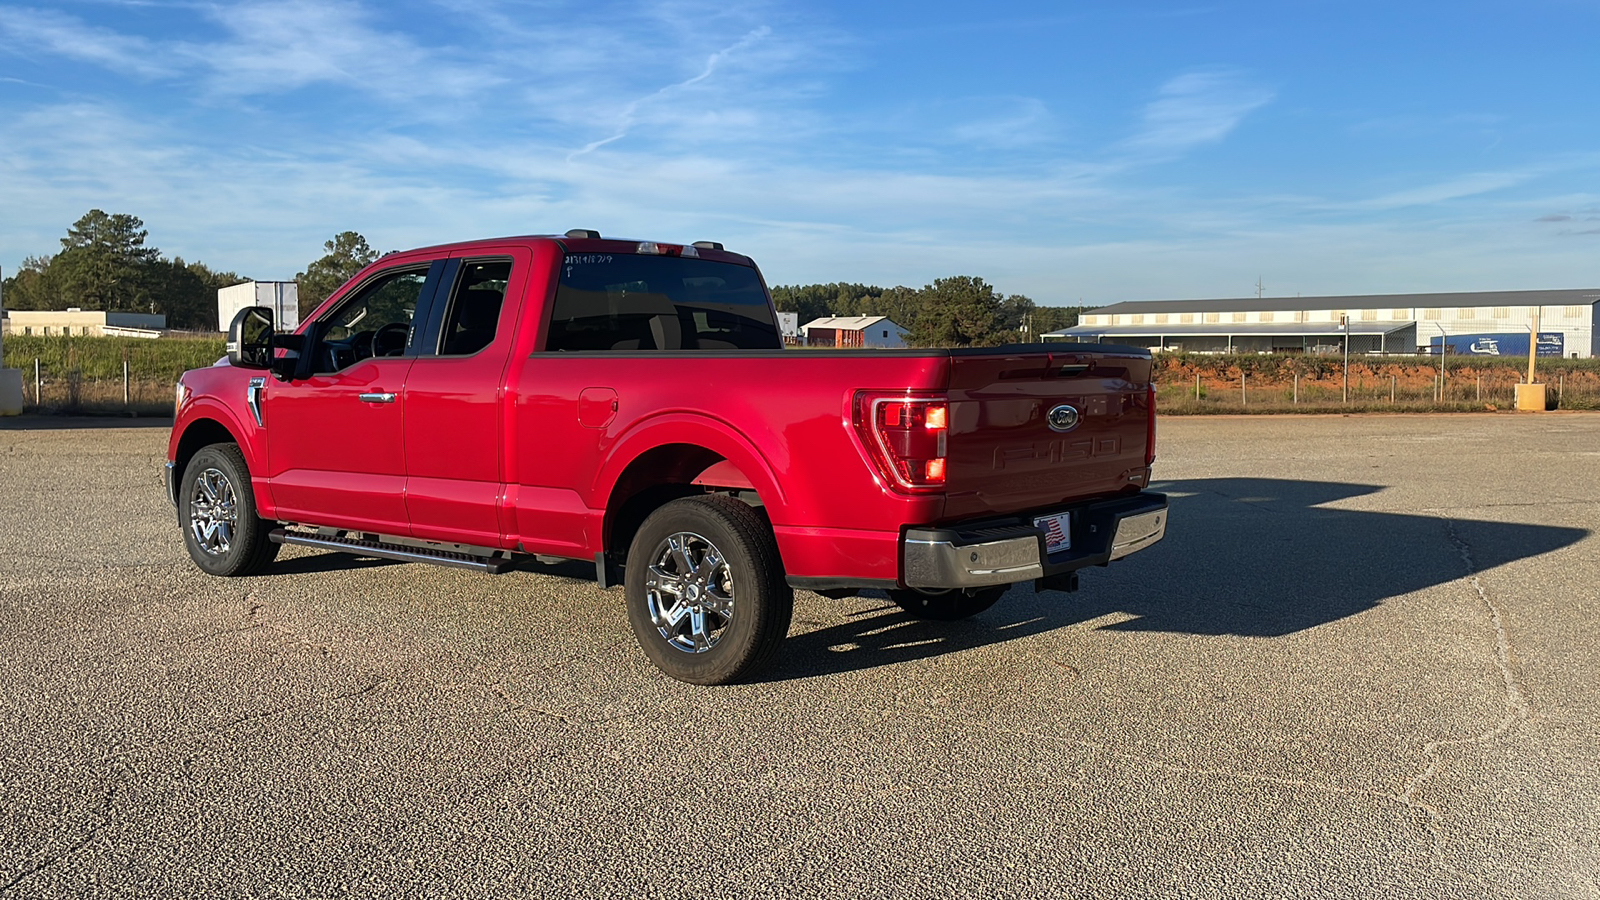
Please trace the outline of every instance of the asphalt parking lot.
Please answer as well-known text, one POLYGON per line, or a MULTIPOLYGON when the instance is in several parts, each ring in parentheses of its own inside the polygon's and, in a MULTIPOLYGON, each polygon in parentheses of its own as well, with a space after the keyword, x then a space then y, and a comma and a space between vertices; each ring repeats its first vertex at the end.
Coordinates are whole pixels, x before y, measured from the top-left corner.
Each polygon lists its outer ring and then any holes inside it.
POLYGON ((617 594, 600 592, 581 567, 495 576, 287 549, 270 575, 237 581, 206 578, 188 562, 159 483, 167 429, 104 421, 23 419, 0 422, 0 892, 8 897, 333 896, 876 897, 1600 897, 1600 414, 1176 418, 1162 420, 1158 478, 1175 499, 1166 542, 1106 569, 1089 570, 1074 596, 1018 590, 969 623, 916 623, 882 599, 800 596, 784 659, 761 683, 707 690, 665 680, 637 652, 617 594))

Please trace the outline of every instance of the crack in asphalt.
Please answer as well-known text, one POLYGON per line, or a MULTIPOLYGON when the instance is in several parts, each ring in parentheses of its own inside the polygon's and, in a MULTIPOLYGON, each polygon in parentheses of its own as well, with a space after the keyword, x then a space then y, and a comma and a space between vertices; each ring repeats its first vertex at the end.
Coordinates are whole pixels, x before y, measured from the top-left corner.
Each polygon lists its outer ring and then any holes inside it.
POLYGON ((1451 747, 1480 746, 1503 737, 1532 715, 1531 704, 1513 666, 1513 652, 1504 622, 1504 614, 1482 583, 1477 562, 1470 546, 1457 530, 1454 520, 1442 516, 1449 542, 1456 550, 1467 570, 1466 580, 1486 615, 1494 637, 1493 661, 1503 683, 1505 714, 1489 729, 1473 737, 1430 740, 1422 749, 1425 765, 1408 780, 1402 792, 1393 798, 1405 805, 1423 811, 1428 817, 1428 829, 1432 839, 1432 854, 1436 865, 1449 871, 1462 874, 1445 859, 1443 815, 1438 806, 1421 799, 1421 793, 1439 771, 1444 761, 1444 750, 1451 747))
POLYGON ((1098 742, 1034 732, 1016 732, 1026 736, 1051 740, 1105 754, 1152 769, 1156 769, 1174 774, 1218 778, 1262 784, 1335 795, 1364 797, 1373 800, 1391 802, 1396 799, 1393 795, 1381 791, 1343 786, 1301 779, 1288 778, 1225 768, 1188 766, 1154 758, 1146 755, 1119 750, 1098 742))
POLYGON ((9 893, 25 880, 65 861, 85 849, 112 823, 111 808, 119 791, 117 784, 113 781, 107 788, 93 815, 99 820, 97 824, 91 825, 87 833, 58 853, 44 858, 31 866, 26 866, 17 874, 0 886, 0 896, 9 893))
POLYGON ((352 699, 370 694, 384 687, 395 683, 395 679, 386 678, 375 681, 356 689, 340 693, 320 696, 306 701, 242 715, 188 734, 178 739, 147 743, 117 751, 92 760, 92 764, 100 765, 160 747, 172 749, 178 745, 202 737, 219 734, 247 723, 265 720, 285 714, 352 699))
POLYGON ((262 621, 260 615, 265 606, 256 600, 256 589, 251 589, 240 600, 243 607, 245 624, 203 633, 183 640, 183 644, 198 643, 222 636, 260 631, 269 631, 283 638, 290 639, 288 643, 317 651, 325 658, 332 658, 335 649, 330 645, 312 640, 296 631, 281 624, 262 621))

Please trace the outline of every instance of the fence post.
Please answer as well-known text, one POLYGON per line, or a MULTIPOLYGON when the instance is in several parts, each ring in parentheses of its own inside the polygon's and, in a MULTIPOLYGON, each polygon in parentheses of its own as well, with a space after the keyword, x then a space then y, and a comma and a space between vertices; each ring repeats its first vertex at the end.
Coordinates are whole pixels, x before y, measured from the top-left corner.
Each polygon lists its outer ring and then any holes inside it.
POLYGON ((122 362, 123 376, 123 386, 124 404, 125 408, 131 406, 129 374, 129 363, 125 356, 122 362))
POLYGON ((1195 374, 1195 398, 1198 403, 1201 398, 1200 374, 1195 374))
POLYGON ((42 385, 40 359, 36 357, 34 369, 35 371, 35 404, 36 408, 42 408, 42 385))
POLYGON ((1299 392, 1299 383, 1300 377, 1297 371, 1293 376, 1293 403, 1298 406, 1299 392))
POLYGON ((1558 374, 1558 397, 1557 395, 1558 407, 1560 405, 1564 391, 1564 371, 1558 374))
POLYGON ((1476 398, 1478 402, 1482 402, 1482 383, 1483 377, 1481 373, 1477 377, 1476 398))
POLYGON ((1241 406, 1247 405, 1247 396, 1245 386, 1245 373, 1241 371, 1241 406))
POLYGON ((1397 376, 1391 374, 1391 404, 1396 404, 1396 394, 1397 376))

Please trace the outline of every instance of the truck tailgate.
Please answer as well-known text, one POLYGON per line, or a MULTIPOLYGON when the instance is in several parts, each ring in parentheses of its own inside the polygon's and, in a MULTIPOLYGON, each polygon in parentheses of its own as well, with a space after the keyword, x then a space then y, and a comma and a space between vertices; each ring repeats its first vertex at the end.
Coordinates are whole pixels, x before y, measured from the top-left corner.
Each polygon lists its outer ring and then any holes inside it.
POLYGON ((945 521, 1046 509, 1067 502, 1107 496, 1145 487, 1148 477, 1147 449, 1153 410, 1149 387, 1153 363, 1148 354, 1132 350, 1089 350, 1077 345, 1073 350, 1020 352, 1010 355, 953 352, 950 359, 948 464, 945 521))

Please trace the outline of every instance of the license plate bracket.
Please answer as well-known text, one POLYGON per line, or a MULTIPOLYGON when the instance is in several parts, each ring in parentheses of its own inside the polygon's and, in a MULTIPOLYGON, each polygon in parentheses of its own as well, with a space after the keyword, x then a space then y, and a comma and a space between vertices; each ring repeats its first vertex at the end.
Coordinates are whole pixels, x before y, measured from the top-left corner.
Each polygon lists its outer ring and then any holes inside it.
POLYGON ((1051 555, 1071 548, 1071 512, 1064 512, 1034 518, 1033 525, 1044 532, 1046 539, 1046 554, 1051 555))

